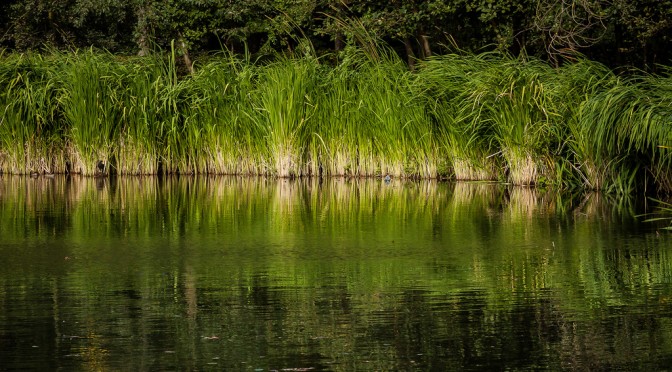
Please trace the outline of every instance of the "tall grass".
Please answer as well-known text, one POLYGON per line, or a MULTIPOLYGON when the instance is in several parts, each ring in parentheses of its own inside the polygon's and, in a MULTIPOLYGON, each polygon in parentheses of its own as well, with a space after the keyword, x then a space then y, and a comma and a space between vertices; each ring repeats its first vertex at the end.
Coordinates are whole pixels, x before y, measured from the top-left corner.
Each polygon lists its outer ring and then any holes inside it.
POLYGON ((543 180, 554 181, 554 143, 559 137, 557 131, 557 113, 555 96, 558 89, 557 79, 553 70, 547 65, 533 60, 501 58, 493 61, 479 71, 473 82, 472 99, 480 101, 483 106, 481 120, 488 121, 491 128, 491 132, 506 165, 507 178, 511 183, 519 185, 534 185, 543 180))
POLYGON ((447 55, 431 59, 422 65, 419 74, 419 84, 426 88, 427 110, 434 123, 434 132, 438 148, 452 168, 454 177, 458 180, 496 180, 499 176, 498 158, 492 156, 498 152, 493 143, 493 129, 491 123, 484 115, 484 98, 476 89, 479 74, 486 70, 491 63, 486 55, 471 56, 447 55))
POLYGON ((430 90, 430 110, 436 123, 436 131, 442 147, 451 158, 456 179, 490 180, 507 178, 514 184, 529 185, 556 180, 555 159, 560 150, 556 149, 560 135, 560 117, 557 98, 562 88, 556 71, 540 62, 489 54, 475 56, 447 55, 427 61, 419 75, 430 90))
POLYGON ((415 79, 406 69, 402 62, 388 53, 382 56, 383 60, 376 62, 370 59, 359 67, 359 82, 355 86, 355 95, 357 106, 357 122, 351 123, 358 126, 352 129, 357 132, 359 161, 358 174, 363 176, 387 174, 398 177, 409 177, 418 176, 428 178, 436 176, 436 158, 430 118, 426 112, 421 94, 414 85, 415 79))
POLYGON ((599 114, 599 105, 605 103, 605 98, 601 94, 615 87, 622 86, 622 81, 603 65, 585 60, 580 60, 576 63, 567 65, 562 67, 561 74, 565 87, 561 99, 568 149, 565 159, 575 173, 578 182, 582 187, 593 190, 603 189, 616 171, 619 160, 614 155, 609 153, 600 142, 606 138, 600 136, 593 126, 598 122, 602 122, 602 126, 610 126, 611 122, 599 114))
POLYGON ((241 61, 229 55, 224 58, 213 61, 201 67, 193 79, 196 88, 203 96, 197 115, 197 120, 201 124, 203 143, 200 154, 205 160, 205 169, 201 169, 202 172, 218 174, 257 174, 262 172, 261 161, 261 149, 265 144, 257 140, 260 136, 257 115, 253 107, 252 94, 256 85, 257 76, 255 67, 247 61, 241 61))
POLYGON ((162 105, 164 67, 160 60, 153 58, 146 58, 137 60, 129 60, 125 66, 126 73, 121 101, 120 133, 117 154, 118 158, 117 171, 121 174, 139 175, 144 174, 157 174, 159 170, 159 159, 163 145, 161 140, 162 134, 163 122, 169 115, 163 111, 164 105, 162 105))
POLYGON ((635 99, 631 101, 627 115, 628 120, 623 121, 624 125, 620 126, 618 135, 620 143, 628 153, 635 153, 646 159, 647 171, 654 177, 654 183, 658 190, 667 193, 672 193, 672 78, 672 70, 667 68, 664 75, 658 76, 645 75, 636 81, 637 90, 635 99))
POLYGON ((9 55, 0 62, 0 84, 3 88, 0 92, 0 172, 19 174, 25 174, 33 172, 49 173, 64 166, 62 154, 63 148, 62 124, 55 99, 58 87, 57 74, 53 61, 39 55, 9 55))
POLYGON ((654 177, 653 183, 659 191, 669 193, 672 189, 669 179, 670 154, 667 149, 672 139, 670 134, 672 111, 672 90, 668 87, 671 81, 669 76, 658 76, 634 75, 624 78, 616 76, 601 65, 584 61, 578 64, 567 67, 564 74, 579 96, 567 99, 568 105, 572 102, 581 102, 571 110, 567 122, 571 137, 570 145, 585 184, 588 188, 604 190, 620 194, 630 194, 645 181, 646 172, 654 177))
POLYGON ((280 177, 327 176, 365 177, 380 176, 429 178, 451 176, 459 180, 501 180, 520 185, 551 185, 597 189, 624 195, 639 190, 672 192, 671 151, 672 84, 669 72, 654 76, 633 72, 621 77, 597 63, 582 60, 556 69, 530 58, 491 54, 454 54, 434 57, 419 63, 415 72, 409 71, 401 57, 381 45, 373 53, 368 48, 347 48, 334 63, 313 55, 285 56, 261 63, 224 53, 196 64, 196 73, 183 76, 177 69, 174 55, 122 58, 91 51, 42 55, 3 55, 0 60, 0 83, 7 88, 0 92, 0 169, 7 173, 52 172, 142 174, 162 173, 267 175, 280 177))
POLYGON ((316 95, 315 102, 317 109, 314 117, 315 125, 311 140, 311 154, 319 159, 318 174, 333 176, 344 176, 356 174, 358 170, 358 161, 359 133, 357 129, 359 120, 358 115, 360 106, 355 90, 360 74, 357 65, 349 60, 325 72, 317 88, 320 93, 316 95))
POLYGON ((254 123, 260 130, 261 138, 267 146, 262 153, 266 155, 266 167, 274 174, 280 177, 292 177, 309 174, 315 169, 313 165, 317 160, 307 154, 311 130, 312 118, 316 108, 313 96, 316 92, 315 86, 319 77, 316 71, 316 63, 310 59, 283 59, 261 68, 253 101, 256 114, 254 123))
POLYGON ((66 124, 66 140, 72 172, 92 175, 102 170, 98 166, 98 161, 109 166, 103 168, 102 172, 108 170, 119 140, 121 112, 120 107, 120 96, 123 92, 124 66, 114 61, 110 55, 85 53, 80 54, 65 55, 65 64, 60 72, 63 80, 62 93, 59 98, 66 124))

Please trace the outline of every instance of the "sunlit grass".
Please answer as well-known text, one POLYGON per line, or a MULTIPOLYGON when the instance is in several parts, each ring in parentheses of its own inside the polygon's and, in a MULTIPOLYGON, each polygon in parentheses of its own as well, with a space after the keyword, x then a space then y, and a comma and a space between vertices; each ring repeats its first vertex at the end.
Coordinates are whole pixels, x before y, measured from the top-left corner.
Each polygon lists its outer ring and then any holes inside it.
POLYGON ((431 59, 422 65, 418 77, 418 84, 424 87, 427 101, 427 110, 434 122, 434 131, 438 150, 441 155, 447 157, 446 162, 450 165, 452 173, 457 180, 497 180, 500 176, 499 158, 495 156, 498 151, 492 140, 493 130, 491 123, 483 114, 484 103, 482 95, 478 94, 476 87, 479 77, 492 63, 488 61, 488 55, 474 56, 445 55, 431 59))
POLYGON ((525 56, 451 54, 427 59, 411 73, 399 55, 380 45, 374 54, 368 49, 349 48, 335 62, 308 54, 260 62, 224 53, 197 64, 195 74, 181 77, 173 55, 121 58, 97 52, 55 53, 42 56, 4 54, 0 63, 0 82, 8 88, 0 93, 0 171, 13 174, 68 172, 85 174, 210 174, 261 175, 285 178, 321 176, 417 178, 451 177, 460 180, 497 180, 519 185, 578 187, 625 195, 640 191, 672 192, 672 131, 670 127, 672 100, 669 72, 654 76, 636 72, 620 77, 599 63, 580 60, 557 69, 525 56))
POLYGON ((0 60, 0 84, 3 88, 0 92, 0 172, 16 174, 25 174, 33 172, 46 173, 62 170, 65 166, 62 156, 64 150, 63 123, 60 119, 56 98, 59 87, 58 74, 54 60, 38 55, 16 55, 12 54, 0 60))

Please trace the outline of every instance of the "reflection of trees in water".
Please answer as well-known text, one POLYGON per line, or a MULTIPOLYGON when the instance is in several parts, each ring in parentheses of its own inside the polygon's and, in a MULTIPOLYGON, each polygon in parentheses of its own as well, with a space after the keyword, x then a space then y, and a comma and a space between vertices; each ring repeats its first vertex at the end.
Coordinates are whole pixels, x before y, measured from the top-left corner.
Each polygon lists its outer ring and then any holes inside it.
MULTIPOLYGON (((665 356, 667 351, 663 343, 669 327, 663 318, 636 313, 624 314, 616 308, 599 315, 596 319, 571 319, 557 305, 557 300, 550 296, 537 299, 523 297, 514 308, 504 303, 494 303, 485 290, 464 290, 439 295, 416 287, 378 294, 376 306, 371 305, 368 298, 349 294, 352 308, 344 307, 337 301, 315 305, 334 294, 330 289, 279 287, 268 279, 251 274, 252 287, 238 287, 242 297, 237 297, 235 289, 215 290, 214 283, 200 283, 198 316, 193 319, 173 315, 186 314, 190 305, 188 300, 175 303, 144 293, 142 301, 119 292, 108 293, 92 303, 79 304, 77 314, 71 296, 62 296, 59 310, 68 323, 57 327, 67 337, 59 339, 58 353, 80 353, 81 358, 102 368, 119 365, 120 345, 111 345, 109 341, 120 335, 129 341, 123 347, 129 355, 149 354, 143 364, 149 369, 173 366, 172 351, 181 365, 204 366, 218 355, 219 367, 240 368, 241 362, 252 363, 261 355, 268 368, 298 367, 321 367, 334 370, 350 370, 356 366, 366 365, 377 370, 424 368, 443 370, 476 366, 480 369, 517 368, 625 368, 643 352, 652 361, 665 356), (117 301, 115 314, 92 312, 97 306, 107 306, 103 301, 106 296, 117 301), (134 316, 124 312, 123 308, 137 308, 139 303, 142 310, 134 316), (159 359, 149 356, 154 352, 165 355, 159 359), (160 315, 159 306, 169 314, 160 315)), ((139 365, 125 361, 126 366, 139 365)), ((49 310, 42 314, 48 319, 49 310)))

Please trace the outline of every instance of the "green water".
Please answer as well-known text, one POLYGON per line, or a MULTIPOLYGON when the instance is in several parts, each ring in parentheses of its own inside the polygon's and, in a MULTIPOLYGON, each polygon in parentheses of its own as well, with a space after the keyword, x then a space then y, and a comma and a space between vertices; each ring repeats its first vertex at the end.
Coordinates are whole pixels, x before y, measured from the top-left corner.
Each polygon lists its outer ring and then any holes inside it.
POLYGON ((122 178, 117 180, 57 177, 53 179, 0 176, 0 370, 30 369, 35 370, 429 370, 537 369, 657 370, 672 365, 672 236, 634 218, 635 203, 618 203, 598 195, 563 196, 522 188, 506 188, 502 185, 331 180, 322 182, 229 178, 122 178))

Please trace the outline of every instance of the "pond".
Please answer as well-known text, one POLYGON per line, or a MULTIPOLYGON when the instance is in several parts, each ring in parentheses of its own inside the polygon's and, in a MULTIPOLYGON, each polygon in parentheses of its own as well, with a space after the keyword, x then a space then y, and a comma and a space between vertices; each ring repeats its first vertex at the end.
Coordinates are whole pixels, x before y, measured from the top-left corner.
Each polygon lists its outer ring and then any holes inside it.
POLYGON ((580 369, 603 370, 662 369, 672 364, 672 235, 634 217, 642 207, 631 201, 617 201, 598 194, 571 195, 493 184, 359 180, 285 180, 231 177, 133 178, 25 177, 3 176, 0 185, 0 370, 285 370, 387 370, 580 369))

